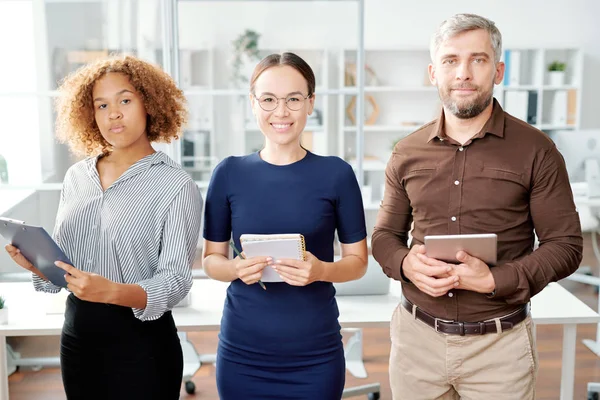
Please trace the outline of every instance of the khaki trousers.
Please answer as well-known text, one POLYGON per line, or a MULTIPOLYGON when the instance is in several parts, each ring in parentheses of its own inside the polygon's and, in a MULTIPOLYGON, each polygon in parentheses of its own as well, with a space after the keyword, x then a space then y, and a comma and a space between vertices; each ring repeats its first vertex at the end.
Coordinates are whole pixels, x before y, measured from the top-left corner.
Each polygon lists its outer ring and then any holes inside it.
POLYGON ((389 367, 389 373, 393 400, 448 400, 452 399, 477 400, 487 399, 502 400, 533 400, 535 396, 535 386, 538 364, 532 320, 530 316, 509 330, 499 333, 491 333, 483 335, 448 335, 436 332, 432 327, 415 318, 400 304, 394 312, 391 323, 391 349, 389 367))

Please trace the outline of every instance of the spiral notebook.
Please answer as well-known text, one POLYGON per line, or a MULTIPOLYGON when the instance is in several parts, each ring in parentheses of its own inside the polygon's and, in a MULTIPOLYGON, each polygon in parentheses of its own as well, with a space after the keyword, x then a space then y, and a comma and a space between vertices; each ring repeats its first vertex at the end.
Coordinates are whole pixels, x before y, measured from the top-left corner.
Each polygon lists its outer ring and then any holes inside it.
MULTIPOLYGON (((247 258, 261 256, 270 256, 274 260, 285 258, 301 260, 305 260, 305 241, 303 235, 299 234, 242 234, 240 239, 242 250, 247 258)), ((278 273, 268 265, 263 271, 261 282, 283 282, 278 273)))

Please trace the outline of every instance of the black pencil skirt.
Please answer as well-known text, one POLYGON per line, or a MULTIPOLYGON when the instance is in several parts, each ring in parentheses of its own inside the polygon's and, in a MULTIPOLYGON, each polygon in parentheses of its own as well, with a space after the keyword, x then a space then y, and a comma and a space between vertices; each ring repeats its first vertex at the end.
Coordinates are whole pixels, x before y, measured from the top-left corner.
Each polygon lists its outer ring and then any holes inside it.
POLYGON ((142 322, 135 317, 131 308, 84 301, 70 294, 66 301, 65 321, 61 337, 60 361, 64 387, 68 400, 129 400, 134 399, 165 400, 178 399, 182 382, 183 364, 182 350, 173 318, 170 311, 157 320, 142 322))

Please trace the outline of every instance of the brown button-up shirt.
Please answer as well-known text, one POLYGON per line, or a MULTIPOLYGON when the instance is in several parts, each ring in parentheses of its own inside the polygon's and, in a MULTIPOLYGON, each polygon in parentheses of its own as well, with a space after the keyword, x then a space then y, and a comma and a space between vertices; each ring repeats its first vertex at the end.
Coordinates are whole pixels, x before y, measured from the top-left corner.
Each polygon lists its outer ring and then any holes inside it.
POLYGON ((444 133, 444 115, 398 142, 387 165, 385 191, 372 238, 372 253, 387 275, 402 282, 403 293, 410 301, 438 318, 467 322, 475 322, 507 314, 521 307, 550 282, 565 278, 577 269, 582 257, 582 240, 580 222, 575 207, 564 161, 551 139, 538 130, 506 113, 494 98, 492 115, 479 134, 462 146, 444 133), (422 292, 413 284, 402 278, 401 269, 402 261, 408 253, 407 240, 413 221, 412 244, 423 244, 425 235, 492 233, 498 234, 498 264, 490 268, 496 284, 495 296, 455 289, 440 297, 432 297, 422 292), (534 251, 534 229, 539 239, 539 248, 534 251))

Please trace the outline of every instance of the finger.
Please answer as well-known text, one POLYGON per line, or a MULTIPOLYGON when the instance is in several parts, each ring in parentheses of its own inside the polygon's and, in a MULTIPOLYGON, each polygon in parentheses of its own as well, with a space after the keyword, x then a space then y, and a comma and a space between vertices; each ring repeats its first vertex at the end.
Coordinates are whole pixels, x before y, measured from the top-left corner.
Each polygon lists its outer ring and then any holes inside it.
POLYGON ((287 272, 279 271, 277 271, 281 277, 284 277, 290 280, 295 281, 298 283, 305 284, 307 280, 306 277, 299 276, 291 274, 287 272))
POLYGON ((417 259, 423 263, 432 266, 451 266, 451 265, 443 261, 433 258, 429 257, 424 254, 420 253, 416 254, 417 259))
POLYGON ((284 265, 297 268, 302 268, 304 265, 304 261, 293 259, 282 258, 275 261, 275 265, 284 265))
POLYGON ((424 275, 431 277, 438 275, 449 274, 452 270, 452 266, 447 265, 443 266, 432 266, 422 263, 418 262, 412 267, 415 271, 424 275))
POLYGON ((78 277, 80 271, 78 270, 74 267, 70 265, 60 261, 56 261, 55 264, 58 267, 62 269, 68 273, 76 277, 78 277))
POLYGON ((288 274, 282 273, 281 272, 280 276, 284 282, 285 282, 293 286, 305 286, 305 282, 301 281, 298 280, 288 274))
POLYGON ((450 291, 450 290, 458 288, 457 283, 447 286, 437 287, 432 287, 426 283, 422 282, 417 282, 416 284, 419 289, 425 293, 433 297, 438 297, 444 295, 450 291))
POLYGON ((5 249, 11 258, 15 258, 20 254, 21 254, 19 249, 13 246, 9 245, 5 246, 5 249))
POLYGON ((255 262, 268 262, 273 260, 272 257, 268 256, 258 256, 256 257, 252 257, 247 260, 251 260, 255 262))
POLYGON ((448 293, 449 290, 445 290, 439 289, 434 290, 425 286, 421 290, 432 297, 440 297, 448 293))
POLYGON ((69 274, 65 274, 64 277, 67 283, 70 284, 77 286, 79 286, 78 283, 79 280, 73 276, 69 274))
POLYGON ((262 273, 262 271, 267 265, 268 264, 264 262, 260 264, 256 264, 248 266, 243 266, 238 269, 240 276, 247 276, 258 273, 262 273))
POLYGON ((19 252, 17 252, 17 254, 12 257, 13 261, 19 265, 20 266, 32 272, 38 271, 36 267, 19 252))
POLYGON ((246 284, 250 285, 256 283, 261 279, 262 275, 262 273, 255 273, 244 278, 243 280, 246 284))
POLYGON ((458 285, 459 278, 455 276, 450 276, 452 277, 437 279, 425 275, 421 275, 417 277, 420 282, 425 285, 434 290, 438 289, 447 288, 453 288, 458 285))
POLYGON ((294 277, 307 277, 308 271, 285 265, 275 265, 273 268, 278 272, 287 274, 294 277))
POLYGON ((462 251, 457 252, 456 256, 457 260, 464 264, 471 265, 471 266, 475 264, 479 259, 470 255, 464 251, 460 250, 462 251))
POLYGON ((254 257, 247 259, 241 264, 247 266, 255 265, 261 263, 268 263, 272 261, 272 257, 254 257))
POLYGON ((72 284, 68 284, 67 287, 67 289, 71 292, 77 297, 79 298, 80 296, 79 288, 76 286, 72 284))
POLYGON ((435 297, 439 297, 433 293, 430 288, 422 284, 418 283, 415 282, 415 284, 420 291, 430 296, 435 297))
POLYGON ((417 253, 425 254, 426 252, 425 246, 423 245, 414 245, 410 250, 410 252, 417 253))

